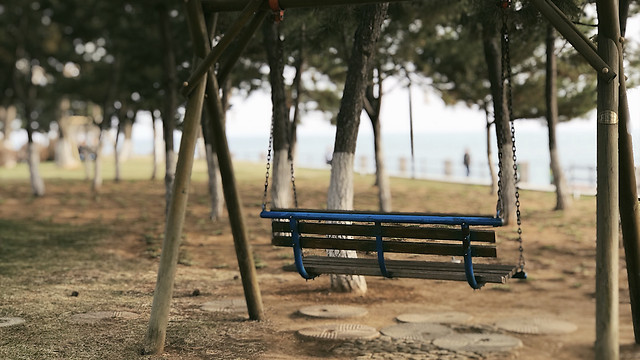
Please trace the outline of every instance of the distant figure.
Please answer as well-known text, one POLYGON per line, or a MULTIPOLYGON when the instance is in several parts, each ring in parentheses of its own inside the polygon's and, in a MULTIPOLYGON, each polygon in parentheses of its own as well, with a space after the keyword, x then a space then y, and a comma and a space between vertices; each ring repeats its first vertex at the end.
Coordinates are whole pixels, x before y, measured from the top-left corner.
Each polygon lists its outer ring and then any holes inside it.
POLYGON ((463 158, 463 163, 466 170, 466 175, 467 177, 470 176, 470 157, 469 150, 465 148, 465 152, 463 158))

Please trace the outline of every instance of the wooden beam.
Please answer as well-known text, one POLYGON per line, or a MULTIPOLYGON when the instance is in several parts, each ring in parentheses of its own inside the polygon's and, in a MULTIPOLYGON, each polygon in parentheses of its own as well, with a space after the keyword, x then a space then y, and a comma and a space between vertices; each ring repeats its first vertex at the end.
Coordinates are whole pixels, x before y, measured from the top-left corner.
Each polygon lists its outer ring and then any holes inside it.
POLYGON ((598 73, 606 79, 610 80, 616 76, 617 72, 617 66, 612 66, 604 61, 598 54, 595 45, 583 34, 579 31, 560 9, 558 9, 550 0, 532 0, 533 4, 540 12, 558 31, 566 39, 570 42, 573 46, 598 73))
POLYGON ((247 26, 246 30, 239 35, 236 42, 236 45, 228 50, 225 59, 221 63, 217 73, 218 84, 223 84, 242 53, 246 48, 251 39, 266 17, 270 13, 265 10, 260 10, 253 18, 247 26))
MULTIPOLYGON (((349 5, 359 5, 380 3, 387 2, 399 2, 410 1, 408 0, 351 0, 279 0, 279 6, 282 10, 293 8, 318 7, 340 6, 349 5)), ((205 11, 217 12, 238 11, 242 10, 250 0, 204 0, 202 1, 205 11)), ((267 9, 268 2, 264 0, 264 8, 267 9)))
POLYGON ((188 80, 184 83, 183 94, 188 95, 203 78, 214 63, 216 63, 224 51, 238 35, 246 24, 255 14, 263 3, 263 0, 250 0, 236 21, 227 31, 224 36, 220 41, 208 54, 204 59, 192 73, 188 80))

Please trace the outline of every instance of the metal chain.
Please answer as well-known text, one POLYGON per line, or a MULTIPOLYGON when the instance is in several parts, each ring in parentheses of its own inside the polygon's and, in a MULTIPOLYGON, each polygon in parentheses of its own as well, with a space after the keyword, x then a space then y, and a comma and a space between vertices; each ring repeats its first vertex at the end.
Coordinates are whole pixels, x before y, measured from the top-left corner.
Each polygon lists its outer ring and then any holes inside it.
POLYGON ((519 193, 515 135, 515 121, 513 117, 512 90, 512 75, 509 46, 509 38, 506 19, 506 9, 503 9, 502 45, 503 55, 503 85, 507 85, 507 100, 508 114, 507 114, 510 125, 511 138, 512 144, 512 154, 514 177, 516 216, 518 230, 517 228, 519 251, 519 260, 518 265, 521 272, 524 272, 525 263, 521 224, 520 197, 519 193))
POLYGON ((270 132, 268 148, 266 168, 265 178, 264 189, 262 204, 262 210, 265 211, 267 206, 268 187, 269 181, 269 177, 271 165, 271 156, 273 141, 273 120, 270 128, 270 132))
POLYGON ((298 208, 298 204, 296 188, 295 180, 294 167, 292 152, 292 145, 290 142, 289 146, 288 155, 288 159, 290 166, 291 175, 291 179, 293 195, 294 204, 294 208, 298 208))

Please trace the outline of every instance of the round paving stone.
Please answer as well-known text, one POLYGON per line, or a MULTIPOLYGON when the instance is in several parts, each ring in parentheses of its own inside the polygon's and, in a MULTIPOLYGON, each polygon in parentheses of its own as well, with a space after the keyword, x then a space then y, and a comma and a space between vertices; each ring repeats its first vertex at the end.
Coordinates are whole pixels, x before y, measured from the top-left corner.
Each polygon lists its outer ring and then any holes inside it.
POLYGON ((357 324, 329 324, 325 325, 320 325, 299 330, 298 335, 304 338, 312 339, 331 340, 367 340, 379 337, 380 333, 375 328, 357 324))
POLYGON ((495 323, 497 327, 507 331, 524 334, 545 335, 565 334, 577 330, 577 326, 568 322, 550 318, 537 317, 529 318, 524 317, 522 318, 514 318, 504 319, 495 323))
POLYGON ((8 327, 18 325, 26 322, 25 321, 25 320, 21 318, 17 317, 0 317, 0 327, 8 327))
POLYGON ((201 307, 202 310, 212 312, 238 313, 243 312, 247 312, 247 307, 245 299, 238 298, 236 299, 227 299, 217 300, 209 302, 204 303, 201 307))
POLYGON ((451 329, 442 325, 431 323, 403 323, 401 324, 395 325, 383 328, 379 331, 385 335, 397 339, 401 339, 419 341, 430 341, 437 338, 445 336, 453 332, 451 329))
POLYGON ((522 343, 520 339, 511 336, 500 334, 463 334, 456 333, 433 340, 433 344, 441 348, 454 351, 483 352, 502 352, 511 350, 522 346, 522 343))
POLYGON ((78 323, 94 323, 102 320, 109 319, 130 319, 137 318, 139 315, 131 312, 121 311, 99 311, 95 312, 91 312, 76 314, 71 316, 71 321, 78 323))
POLYGON ((313 306, 305 307, 299 310, 300 313, 307 316, 319 318, 327 318, 336 319, 345 318, 358 317, 366 315, 368 311, 361 307, 352 306, 344 305, 319 305, 313 306))
POLYGON ((396 317, 396 320, 402 323, 424 323, 422 322, 445 324, 460 324, 465 323, 471 320, 472 316, 468 314, 460 312, 450 311, 446 311, 444 312, 420 313, 412 313, 402 314, 396 317))

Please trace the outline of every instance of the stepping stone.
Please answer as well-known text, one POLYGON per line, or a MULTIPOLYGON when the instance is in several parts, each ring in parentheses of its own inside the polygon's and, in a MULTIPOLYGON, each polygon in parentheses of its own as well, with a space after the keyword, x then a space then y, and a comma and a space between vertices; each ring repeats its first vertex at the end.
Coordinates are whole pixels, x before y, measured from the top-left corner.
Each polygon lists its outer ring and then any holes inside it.
POLYGON ((423 313, 412 313, 402 314, 396 317, 396 320, 402 323, 424 323, 422 322, 445 324, 459 324, 466 323, 473 318, 471 315, 465 313, 452 311, 447 311, 443 312, 423 313))
POLYGON ((71 321, 78 323, 95 323, 107 319, 133 319, 138 317, 138 314, 130 312, 122 311, 99 311, 97 312, 91 312, 76 314, 71 316, 71 321))
POLYGON ((247 312, 246 300, 241 298, 235 299, 227 299, 217 300, 209 302, 202 304, 201 309, 205 311, 214 312, 234 313, 238 313, 247 312))
POLYGON ((524 317, 522 318, 510 318, 501 320, 495 323, 497 327, 511 332, 523 334, 544 335, 548 335, 565 334, 573 332, 577 330, 577 326, 571 323, 547 317, 536 317, 530 318, 524 317))
POLYGON ((298 311, 302 314, 311 317, 321 318, 336 319, 356 317, 360 317, 365 315, 369 312, 365 308, 353 306, 343 305, 318 305, 316 306, 312 306, 304 307, 298 311))
POLYGON ((357 324, 330 324, 326 325, 320 325, 299 330, 297 333, 300 337, 308 339, 315 339, 339 341, 340 340, 369 340, 379 337, 380 333, 375 328, 357 324))
POLYGON ((25 320, 21 318, 17 317, 0 317, 0 327, 8 327, 18 325, 26 322, 25 321, 25 320))
POLYGON ((505 352, 522 346, 522 341, 519 339, 508 335, 498 334, 463 334, 456 333, 433 340, 433 344, 443 349, 454 351, 459 351, 476 352, 480 353, 485 352, 505 352))
POLYGON ((445 326, 432 323, 404 323, 396 325, 383 328, 379 331, 383 334, 395 339, 399 339, 419 341, 430 341, 447 335, 453 332, 453 330, 445 326))

